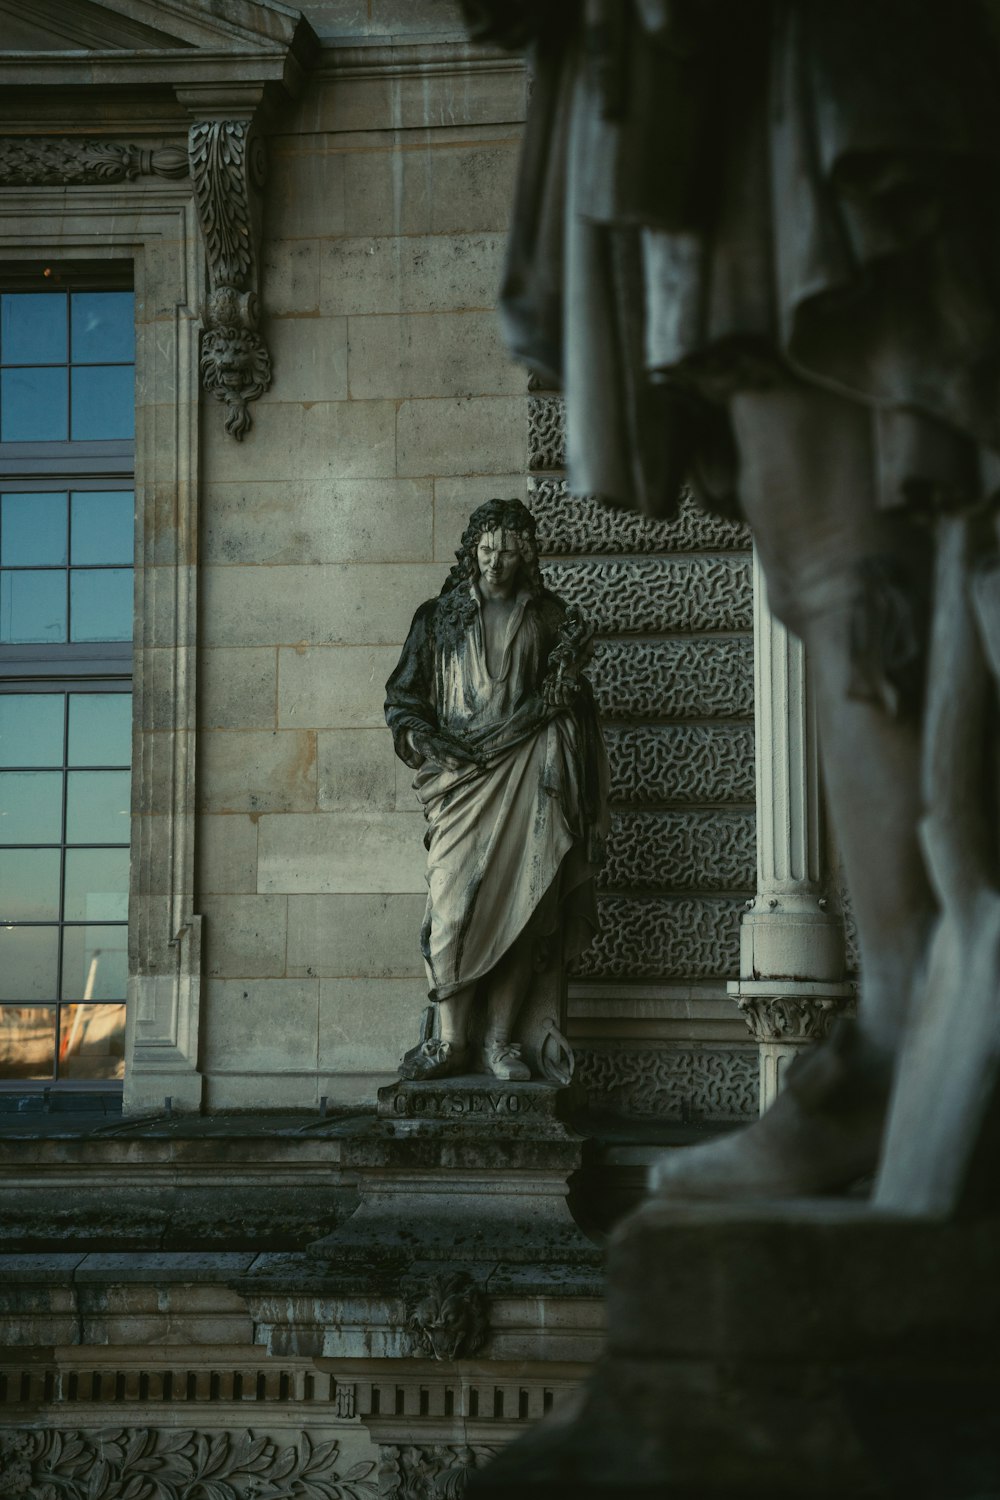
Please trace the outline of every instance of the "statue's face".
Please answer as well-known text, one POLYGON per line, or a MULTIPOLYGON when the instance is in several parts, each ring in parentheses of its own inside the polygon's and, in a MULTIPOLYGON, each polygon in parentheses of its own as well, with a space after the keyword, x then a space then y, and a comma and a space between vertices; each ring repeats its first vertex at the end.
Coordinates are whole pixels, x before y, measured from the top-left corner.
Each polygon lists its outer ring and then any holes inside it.
POLYGON ((521 556, 515 533, 500 529, 483 533, 477 545, 477 558, 480 574, 487 583, 501 587, 512 583, 521 565, 521 556))

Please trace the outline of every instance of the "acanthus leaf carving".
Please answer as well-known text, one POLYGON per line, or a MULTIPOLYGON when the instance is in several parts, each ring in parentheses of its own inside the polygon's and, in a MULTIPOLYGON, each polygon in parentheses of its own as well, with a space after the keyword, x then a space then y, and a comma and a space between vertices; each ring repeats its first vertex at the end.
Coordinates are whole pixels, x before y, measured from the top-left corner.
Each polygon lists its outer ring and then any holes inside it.
POLYGON ((497 1453, 498 1449, 484 1445, 439 1445, 382 1446, 379 1467, 379 1500, 462 1500, 471 1474, 486 1465, 497 1453))
POLYGON ((271 357, 259 330, 258 262, 259 192, 266 174, 263 146, 248 120, 219 120, 194 124, 189 135, 189 159, 209 270, 209 298, 205 311, 200 366, 205 391, 228 407, 225 430, 240 441, 253 424, 248 404, 263 395, 271 385, 271 357))
POLYGON ((758 1043, 821 1041, 828 1037, 836 1019, 854 1008, 852 998, 809 995, 768 996, 740 996, 737 1002, 752 1035, 758 1043))
POLYGON ((141 176, 154 176, 166 179, 178 179, 189 175, 188 155, 180 147, 149 148, 106 140, 46 137, 8 137, 0 141, 0 186, 82 185, 130 181, 141 176))
POLYGON ((376 1496, 376 1483, 369 1478, 375 1463, 357 1463, 342 1476, 335 1468, 340 1448, 335 1441, 315 1445, 304 1430, 293 1445, 282 1446, 269 1438, 255 1436, 251 1430, 210 1432, 148 1428, 93 1430, 0 1429, 0 1495, 8 1500, 94 1500, 114 1496, 136 1500, 284 1500, 293 1495, 303 1500, 360 1500, 376 1496))

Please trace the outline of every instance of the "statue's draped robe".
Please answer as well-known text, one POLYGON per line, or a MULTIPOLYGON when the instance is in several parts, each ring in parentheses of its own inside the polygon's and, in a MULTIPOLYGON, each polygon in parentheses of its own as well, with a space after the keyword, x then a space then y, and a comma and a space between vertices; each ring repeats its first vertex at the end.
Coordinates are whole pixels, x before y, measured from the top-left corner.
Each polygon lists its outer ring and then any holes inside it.
POLYGON ((428 896, 421 941, 431 999, 444 999, 489 973, 524 931, 542 945, 558 930, 563 960, 569 961, 585 948, 598 928, 592 879, 600 859, 607 777, 606 761, 589 686, 584 681, 573 709, 547 710, 539 692, 564 613, 561 603, 550 593, 536 599, 525 589, 516 596, 496 677, 487 670, 480 597, 475 586, 466 584, 421 607, 415 617, 397 667, 387 683, 386 716, 399 757, 416 770, 414 786, 427 818, 428 896), (476 752, 481 763, 452 770, 421 760, 406 738, 410 731, 443 731, 476 752))
POLYGON ((462 0, 473 37, 514 47, 533 44, 535 73, 502 300, 505 329, 512 351, 567 395, 569 489, 655 514, 671 514, 684 477, 713 509, 735 509, 739 475, 726 404, 732 391, 791 377, 855 399, 869 412, 874 484, 883 508, 961 505, 1000 490, 1000 9, 990 0, 676 0, 462 0))

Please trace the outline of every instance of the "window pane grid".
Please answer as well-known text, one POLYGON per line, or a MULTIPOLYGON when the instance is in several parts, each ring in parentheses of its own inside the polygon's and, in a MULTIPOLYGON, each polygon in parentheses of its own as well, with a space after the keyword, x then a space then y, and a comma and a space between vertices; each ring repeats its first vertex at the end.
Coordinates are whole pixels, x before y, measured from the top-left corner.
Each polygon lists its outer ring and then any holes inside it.
POLYGON ((107 1087, 122 1076, 126 976, 131 722, 128 682, 132 632, 134 499, 129 469, 134 423, 134 304, 131 292, 46 289, 0 293, 0 721, 0 1089, 107 1087))
POLYGON ((52 292, 0 294, 0 443, 81 440, 130 439, 134 434, 134 397, 132 372, 134 365, 133 297, 125 292, 52 292))
MULTIPOLYGON (((9 967, 0 1014, 0 1085, 13 1071, 24 1080, 23 1065, 35 1081, 60 1082, 65 1076, 120 1077, 118 1048, 125 997, 123 958, 127 933, 127 839, 70 838, 72 776, 112 777, 110 805, 121 800, 122 779, 128 774, 127 746, 120 726, 128 718, 121 705, 132 696, 112 691, 82 694, 69 688, 49 696, 61 703, 62 720, 58 746, 41 750, 32 765, 14 764, 16 749, 0 745, 1 775, 59 776, 59 842, 12 843, 0 835, 0 861, 44 851, 58 854, 57 908, 48 918, 12 917, 10 911, 0 911, 0 934, 13 938, 15 959, 9 967), (94 755, 94 739, 109 722, 117 755, 94 755), (119 885, 115 892, 88 890, 88 861, 90 879, 119 885), (121 852, 125 857, 120 874, 99 856, 121 852), (16 991, 22 965, 31 964, 26 993, 16 991), (20 1057, 8 1039, 12 1022, 20 1039, 20 1057), (41 994, 39 966, 48 970, 48 990, 41 994), (71 889, 71 866, 74 862, 82 879, 71 889), (77 750, 70 746, 78 717, 84 721, 76 736, 77 750), (45 945, 45 932, 51 932, 55 945, 45 945), (79 916, 80 902, 93 908, 79 916), (73 899, 73 915, 66 909, 73 899)), ((4 707, 18 709, 18 699, 9 696, 4 707)))
POLYGON ((130 488, 78 488, 42 491, 0 486, 0 645, 128 640, 132 633, 134 490, 130 488))

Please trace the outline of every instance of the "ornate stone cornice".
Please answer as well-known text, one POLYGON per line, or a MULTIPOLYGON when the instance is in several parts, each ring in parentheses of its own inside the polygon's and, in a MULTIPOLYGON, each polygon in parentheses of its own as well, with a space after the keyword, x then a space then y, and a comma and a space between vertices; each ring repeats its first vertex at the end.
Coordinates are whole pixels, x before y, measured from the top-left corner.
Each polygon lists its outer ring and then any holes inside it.
POLYGON ((263 143, 248 119, 201 121, 192 126, 189 133, 189 158, 195 198, 208 261, 209 295, 205 312, 200 364, 204 389, 228 407, 225 430, 240 441, 253 423, 247 404, 259 398, 271 384, 271 358, 259 331, 259 264, 260 192, 267 174, 263 143))
POLYGON ((114 183, 146 176, 174 179, 186 177, 189 170, 187 155, 182 148, 169 146, 152 148, 112 141, 69 137, 8 137, 0 140, 0 186, 80 185, 114 183))

